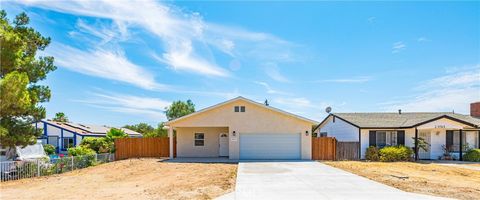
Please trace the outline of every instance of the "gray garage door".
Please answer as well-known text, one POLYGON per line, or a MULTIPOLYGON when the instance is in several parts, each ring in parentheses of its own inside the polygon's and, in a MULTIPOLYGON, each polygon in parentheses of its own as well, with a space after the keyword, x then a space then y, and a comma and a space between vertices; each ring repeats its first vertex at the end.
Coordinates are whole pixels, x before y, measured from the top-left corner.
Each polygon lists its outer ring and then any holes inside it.
POLYGON ((249 134, 242 133, 240 136, 240 159, 301 159, 301 139, 299 133, 293 134, 249 134))

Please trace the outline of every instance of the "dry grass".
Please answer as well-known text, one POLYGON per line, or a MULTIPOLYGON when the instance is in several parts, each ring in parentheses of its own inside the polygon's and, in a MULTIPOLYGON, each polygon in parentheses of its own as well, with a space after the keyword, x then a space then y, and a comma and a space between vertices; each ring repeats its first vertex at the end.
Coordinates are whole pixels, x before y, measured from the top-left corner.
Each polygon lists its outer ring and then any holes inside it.
POLYGON ((211 199, 230 192, 234 190, 237 166, 236 164, 211 164, 189 163, 173 163, 161 162, 157 159, 132 159, 113 162, 54 176, 27 179, 3 183, 0 186, 0 199, 114 199, 211 199))
POLYGON ((476 199, 480 197, 480 171, 455 167, 443 166, 435 164, 424 164, 408 162, 398 162, 392 163, 372 162, 342 161, 337 162, 324 162, 325 164, 339 168, 368 178, 397 188, 405 191, 445 197, 461 199, 476 199), (409 177, 404 179, 399 177, 409 177))

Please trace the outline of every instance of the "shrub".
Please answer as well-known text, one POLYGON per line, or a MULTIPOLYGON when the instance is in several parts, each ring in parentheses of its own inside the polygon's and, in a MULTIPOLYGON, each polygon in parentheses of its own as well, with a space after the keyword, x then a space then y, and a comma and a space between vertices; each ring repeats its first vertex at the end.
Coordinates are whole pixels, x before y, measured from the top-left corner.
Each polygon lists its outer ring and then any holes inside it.
POLYGON ((54 155, 56 151, 56 149, 53 145, 49 144, 44 144, 43 146, 44 150, 47 155, 54 155))
POLYGON ((480 149, 471 149, 469 150, 465 153, 463 157, 464 161, 467 161, 480 162, 480 149))
POLYGON ((76 156, 91 155, 95 155, 95 151, 89 148, 87 148, 83 146, 76 146, 78 147, 73 147, 68 149, 68 154, 72 156, 76 156))
POLYGON ((379 158, 379 153, 378 148, 374 147, 375 146, 371 146, 367 148, 365 158, 367 159, 365 160, 374 161, 379 161, 380 157, 379 158))
POLYGON ((111 151, 112 144, 109 144, 113 142, 107 140, 106 138, 100 137, 86 137, 81 141, 80 146, 94 150, 97 153, 107 153, 111 151))
POLYGON ((407 147, 403 146, 388 146, 390 147, 385 147, 379 150, 380 157, 380 161, 387 162, 405 161, 409 161, 411 158, 412 153, 413 155, 413 150, 407 147))

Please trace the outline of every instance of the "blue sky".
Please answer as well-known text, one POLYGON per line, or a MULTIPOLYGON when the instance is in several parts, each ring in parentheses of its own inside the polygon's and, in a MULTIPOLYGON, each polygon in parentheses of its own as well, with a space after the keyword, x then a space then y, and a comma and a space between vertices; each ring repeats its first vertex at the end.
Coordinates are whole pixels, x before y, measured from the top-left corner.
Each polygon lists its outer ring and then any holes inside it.
POLYGON ((172 101, 192 99, 198 110, 240 95, 258 101, 268 99, 270 105, 319 121, 325 117, 324 107, 331 106, 334 112, 395 112, 399 109, 405 111, 451 111, 469 113, 469 102, 480 101, 480 2, 225 2, 217 1, 205 2, 183 1, 178 2, 140 1, 3 1, 1 7, 6 10, 10 19, 23 10, 31 17, 31 25, 44 35, 52 38, 52 44, 40 55, 54 55, 58 69, 50 74, 43 84, 49 85, 52 90, 51 102, 45 104, 49 119, 57 112, 65 112, 71 121, 96 124, 122 125, 143 122, 154 124, 166 120, 163 111, 172 101))

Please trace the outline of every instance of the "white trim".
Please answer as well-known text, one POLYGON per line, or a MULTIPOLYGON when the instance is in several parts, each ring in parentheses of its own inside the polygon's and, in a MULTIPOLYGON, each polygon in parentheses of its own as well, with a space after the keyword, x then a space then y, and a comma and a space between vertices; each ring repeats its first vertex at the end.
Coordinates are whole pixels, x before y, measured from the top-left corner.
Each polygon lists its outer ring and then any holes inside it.
POLYGON ((171 124, 184 119, 197 115, 197 114, 206 112, 213 109, 227 104, 238 100, 243 100, 259 106, 274 111, 302 120, 313 124, 317 124, 320 122, 303 117, 282 110, 269 106, 267 106, 261 103, 256 102, 252 100, 240 96, 235 98, 215 105, 202 109, 198 111, 182 117, 166 122, 165 125, 171 125, 171 124))

